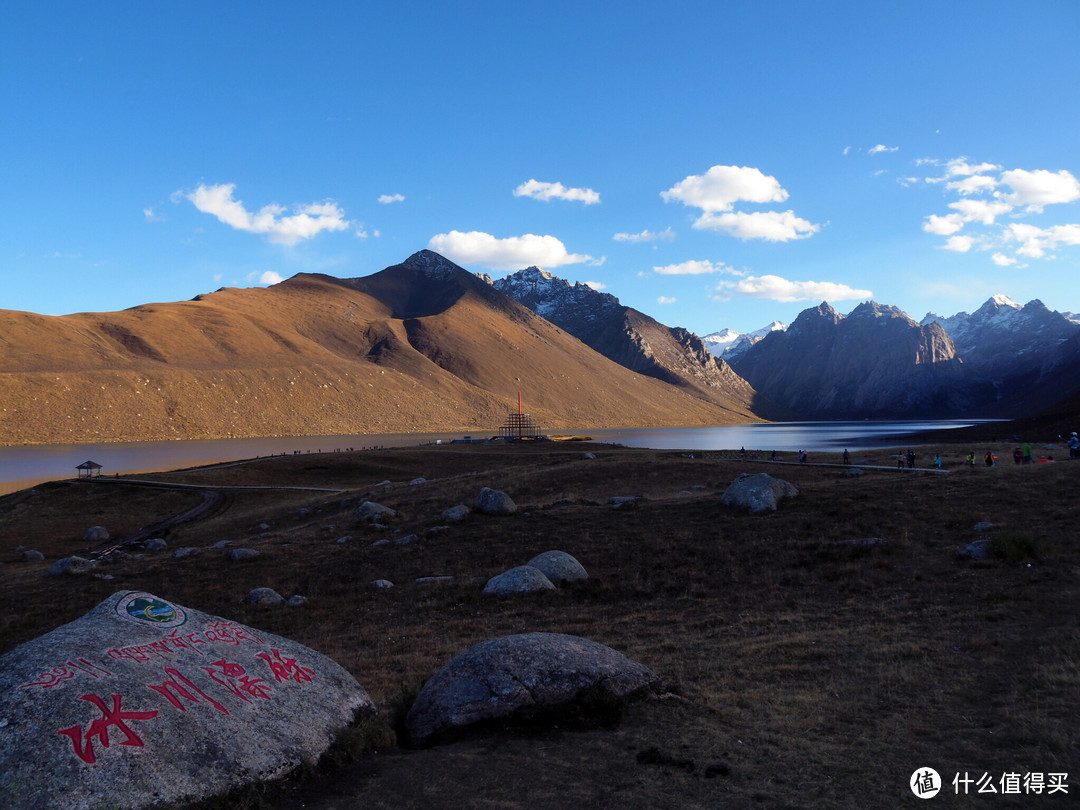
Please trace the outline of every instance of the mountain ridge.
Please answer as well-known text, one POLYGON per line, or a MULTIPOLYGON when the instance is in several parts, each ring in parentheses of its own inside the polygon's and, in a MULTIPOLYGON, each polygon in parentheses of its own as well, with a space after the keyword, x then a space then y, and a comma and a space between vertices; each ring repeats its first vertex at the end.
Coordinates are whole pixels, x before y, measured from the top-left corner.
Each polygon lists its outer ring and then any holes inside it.
POLYGON ((118 312, 48 316, 0 310, 0 444, 128 441, 255 436, 452 431, 496 433, 521 390, 531 411, 545 430, 700 425, 756 420, 748 402, 726 408, 618 365, 438 254, 423 250, 399 264, 358 280, 303 273, 267 288, 226 288, 186 301, 143 305, 118 312))
POLYGON ((636 309, 622 305, 616 297, 578 282, 574 284, 534 265, 495 281, 485 274, 480 277, 487 283, 574 336, 607 358, 629 369, 673 385, 707 401, 729 409, 735 403, 753 403, 753 412, 773 419, 792 415, 773 403, 765 401, 723 360, 715 357, 697 335, 681 327, 668 327, 636 309))

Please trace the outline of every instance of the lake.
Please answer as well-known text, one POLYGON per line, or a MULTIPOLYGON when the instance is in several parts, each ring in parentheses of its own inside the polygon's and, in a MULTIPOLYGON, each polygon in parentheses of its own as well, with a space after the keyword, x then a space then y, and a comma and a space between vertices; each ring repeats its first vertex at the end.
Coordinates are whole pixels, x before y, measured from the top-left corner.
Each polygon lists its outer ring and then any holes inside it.
MULTIPOLYGON (((461 438, 461 434, 434 433, 303 437, 243 438, 232 439, 92 444, 38 445, 0 447, 0 494, 16 491, 44 481, 74 477, 77 465, 88 460, 101 464, 105 474, 163 471, 267 455, 328 453, 342 450, 417 445, 461 438)), ((563 435, 589 435, 594 441, 642 448, 693 450, 739 449, 794 452, 801 449, 810 452, 853 450, 905 445, 902 434, 970 426, 978 420, 941 420, 933 421, 860 421, 756 423, 707 428, 577 431, 551 431, 563 435)))

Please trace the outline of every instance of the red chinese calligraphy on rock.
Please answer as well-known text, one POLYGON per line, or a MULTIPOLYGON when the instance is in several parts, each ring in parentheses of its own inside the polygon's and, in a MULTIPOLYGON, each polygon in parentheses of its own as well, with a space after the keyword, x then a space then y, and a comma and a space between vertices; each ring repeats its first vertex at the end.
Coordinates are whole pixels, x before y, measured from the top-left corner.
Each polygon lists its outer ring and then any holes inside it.
POLYGON ((199 647, 205 647, 211 643, 220 643, 237 646, 245 642, 263 645, 262 640, 248 629, 228 621, 221 621, 208 624, 203 630, 189 633, 182 633, 178 630, 173 631, 164 637, 149 643, 110 649, 105 653, 114 660, 129 660, 142 663, 175 655, 183 651, 189 651, 205 657, 208 653, 199 647))
POLYGON ((157 692, 167 699, 173 706, 181 711, 186 711, 186 706, 180 702, 180 698, 197 703, 200 696, 219 711, 227 715, 229 711, 220 703, 205 693, 175 668, 165 668, 164 672, 173 680, 168 680, 159 685, 147 684, 148 688, 157 692))
POLYGON ((270 701, 270 686, 265 680, 251 677, 242 665, 222 659, 214 662, 209 666, 202 667, 214 681, 222 685, 237 697, 249 703, 252 696, 270 701))
POLYGON ((104 701, 96 695, 88 694, 79 698, 91 703, 101 711, 102 716, 90 723, 84 736, 81 725, 59 730, 58 735, 70 737, 75 754, 86 763, 93 764, 97 761, 92 738, 97 737, 102 747, 110 748, 109 727, 114 725, 125 737, 119 745, 138 747, 144 747, 142 739, 127 725, 125 721, 149 720, 157 716, 158 711, 121 711, 122 695, 112 694, 112 710, 107 708, 104 701))
POLYGON ((81 672, 96 679, 106 676, 112 676, 113 673, 88 661, 84 658, 80 658, 75 661, 70 660, 38 676, 37 680, 21 685, 18 689, 23 689, 31 687, 39 687, 43 689, 48 689, 74 677, 81 672))
POLYGON ((271 648, 271 654, 263 653, 258 653, 256 657, 263 659, 270 667, 278 683, 285 682, 292 680, 298 683, 312 682, 315 674, 312 669, 302 666, 293 658, 284 657, 278 649, 271 648))

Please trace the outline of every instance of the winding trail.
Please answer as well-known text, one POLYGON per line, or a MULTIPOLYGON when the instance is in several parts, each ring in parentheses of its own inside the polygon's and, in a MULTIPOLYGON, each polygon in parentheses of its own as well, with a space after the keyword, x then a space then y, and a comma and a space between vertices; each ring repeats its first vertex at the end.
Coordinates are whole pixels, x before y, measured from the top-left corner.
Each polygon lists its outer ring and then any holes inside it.
POLYGON ((319 492, 340 494, 349 491, 344 489, 280 486, 216 486, 178 483, 140 479, 103 478, 89 479, 88 483, 100 485, 131 486, 150 488, 201 491, 203 498, 201 503, 183 512, 140 529, 133 533, 120 538, 115 542, 88 552, 91 559, 100 559, 115 551, 138 546, 151 537, 162 533, 177 526, 197 520, 218 507, 225 501, 223 490, 282 490, 308 492, 319 492))

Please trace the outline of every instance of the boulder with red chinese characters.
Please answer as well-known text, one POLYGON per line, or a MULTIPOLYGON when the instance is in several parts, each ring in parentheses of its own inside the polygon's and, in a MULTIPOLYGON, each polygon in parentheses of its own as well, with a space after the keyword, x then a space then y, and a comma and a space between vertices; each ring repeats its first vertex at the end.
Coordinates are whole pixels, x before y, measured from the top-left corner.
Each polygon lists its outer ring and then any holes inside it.
POLYGON ((362 686, 340 664, 301 644, 141 592, 118 592, 79 619, 15 649, 0 658, 0 806, 48 808, 144 807, 197 801, 249 783, 279 778, 304 763, 314 763, 331 744, 336 734, 374 706, 362 686))

